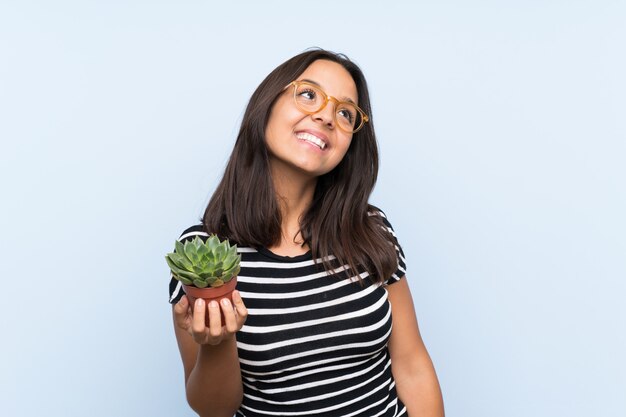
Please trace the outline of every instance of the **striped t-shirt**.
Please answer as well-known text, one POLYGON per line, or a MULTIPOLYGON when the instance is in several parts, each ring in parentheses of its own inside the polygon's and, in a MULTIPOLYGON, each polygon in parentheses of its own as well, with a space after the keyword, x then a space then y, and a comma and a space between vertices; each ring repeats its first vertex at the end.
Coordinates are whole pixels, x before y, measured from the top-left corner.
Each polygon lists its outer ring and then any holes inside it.
MULTIPOLYGON (((387 345, 392 327, 391 310, 385 287, 404 277, 406 268, 401 246, 397 246, 398 270, 382 285, 372 284, 366 279, 361 286, 357 277, 348 278, 326 273, 321 265, 321 258, 315 265, 310 252, 294 257, 280 256, 264 248, 237 247, 242 259, 237 285, 248 311, 247 321, 236 336, 244 393, 243 401, 237 413, 237 417, 278 416, 362 416, 407 416, 405 407, 397 397, 387 345)), ((187 228, 178 240, 184 242, 198 236, 205 240, 207 235, 200 224, 187 228)), ((172 277, 169 286, 171 303, 176 303, 184 294, 180 283, 172 277)), ((381 216, 390 233, 395 234, 383 212, 375 212, 381 216)), ((349 268, 334 264, 338 273, 349 268)), ((366 272, 359 275, 366 278, 366 272)))

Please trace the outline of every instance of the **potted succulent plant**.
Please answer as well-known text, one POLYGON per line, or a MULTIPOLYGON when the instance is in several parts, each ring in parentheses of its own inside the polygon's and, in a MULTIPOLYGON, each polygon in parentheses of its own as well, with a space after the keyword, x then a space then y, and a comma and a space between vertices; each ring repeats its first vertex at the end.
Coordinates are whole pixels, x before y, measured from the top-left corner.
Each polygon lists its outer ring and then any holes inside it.
MULTIPOLYGON (((171 270, 174 277, 182 283, 183 289, 189 300, 192 310, 197 298, 202 298, 208 302, 225 298, 231 299, 231 295, 236 286, 237 276, 240 270, 241 255, 237 255, 237 245, 231 246, 228 240, 221 241, 216 235, 211 235, 205 242, 198 236, 184 244, 178 241, 175 242, 175 251, 166 255, 166 261, 171 270)), ((205 319, 208 326, 208 313, 205 319)), ((224 318, 222 314, 222 323, 224 323, 224 318)))

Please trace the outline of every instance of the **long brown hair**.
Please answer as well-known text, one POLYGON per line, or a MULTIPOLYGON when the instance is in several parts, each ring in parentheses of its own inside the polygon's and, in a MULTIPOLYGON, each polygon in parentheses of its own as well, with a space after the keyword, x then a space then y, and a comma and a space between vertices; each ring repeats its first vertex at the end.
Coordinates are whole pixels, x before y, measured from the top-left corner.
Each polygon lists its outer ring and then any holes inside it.
POLYGON ((206 233, 216 233, 239 244, 254 247, 270 247, 281 241, 281 215, 271 176, 268 150, 265 141, 265 132, 272 107, 286 85, 303 73, 310 64, 319 59, 333 61, 343 66, 351 75, 357 87, 359 105, 371 119, 363 128, 354 134, 349 149, 340 163, 331 171, 319 177, 311 205, 301 218, 300 231, 305 242, 311 249, 313 259, 324 257, 323 267, 329 271, 334 269, 326 257, 333 254, 341 265, 349 265, 352 276, 366 269, 372 281, 381 283, 392 276, 398 264, 395 248, 396 240, 386 229, 380 216, 367 214, 377 209, 367 203, 378 175, 378 152, 367 85, 364 75, 358 66, 344 55, 321 49, 312 49, 297 55, 275 68, 261 83, 252 95, 245 112, 233 151, 226 167, 224 175, 211 198, 201 221, 206 233))

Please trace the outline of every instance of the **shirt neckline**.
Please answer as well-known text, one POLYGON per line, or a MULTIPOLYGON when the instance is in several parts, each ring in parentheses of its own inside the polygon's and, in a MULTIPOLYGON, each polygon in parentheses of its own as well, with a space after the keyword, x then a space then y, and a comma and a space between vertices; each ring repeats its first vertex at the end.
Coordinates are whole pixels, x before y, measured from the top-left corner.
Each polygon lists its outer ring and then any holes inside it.
POLYGON ((258 248, 258 252, 268 257, 279 260, 285 262, 297 262, 311 259, 312 255, 312 251, 310 250, 303 254, 294 256, 287 256, 279 255, 275 253, 264 247, 258 248))

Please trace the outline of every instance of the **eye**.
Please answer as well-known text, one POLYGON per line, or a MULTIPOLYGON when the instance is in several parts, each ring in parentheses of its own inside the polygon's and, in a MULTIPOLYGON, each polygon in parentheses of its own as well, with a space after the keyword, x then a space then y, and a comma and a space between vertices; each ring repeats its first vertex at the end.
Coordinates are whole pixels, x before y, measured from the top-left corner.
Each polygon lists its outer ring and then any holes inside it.
POLYGON ((312 89, 310 89, 306 88, 298 92, 298 96, 302 97, 303 99, 310 100, 310 101, 315 100, 316 96, 316 92, 312 89))
POLYGON ((344 118, 352 124, 354 121, 355 120, 355 116, 353 112, 346 108, 343 108, 338 111, 338 113, 339 115, 344 118))

